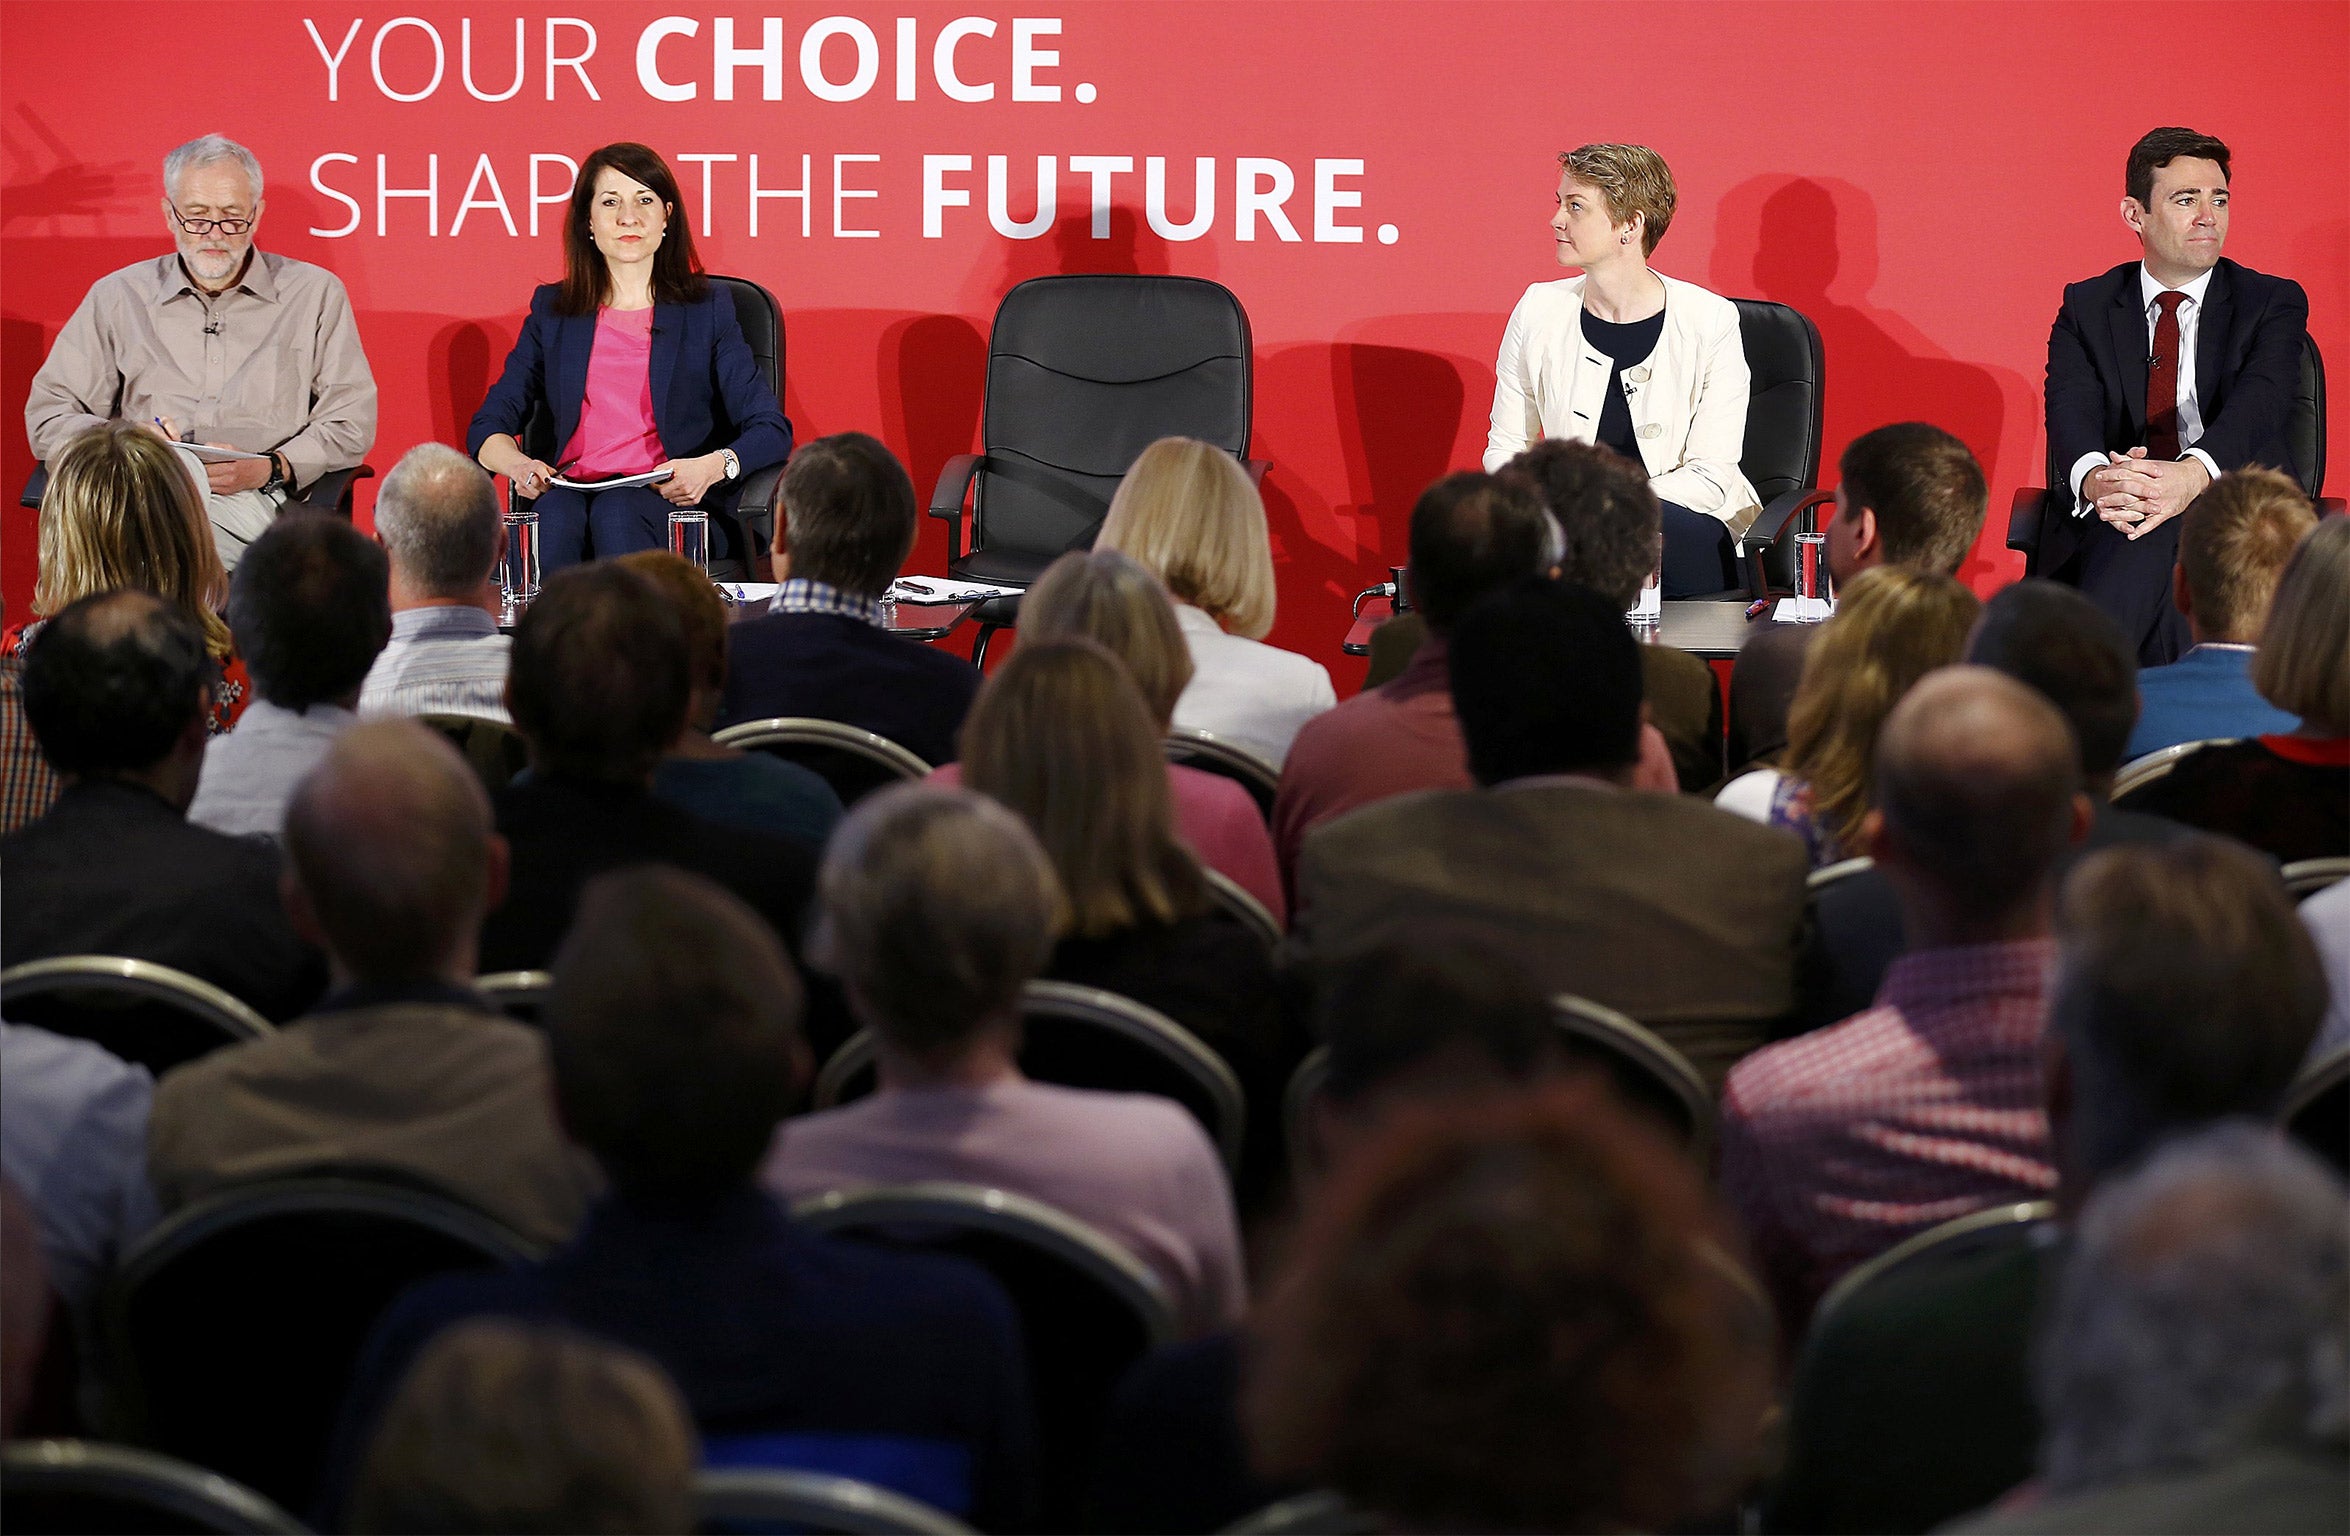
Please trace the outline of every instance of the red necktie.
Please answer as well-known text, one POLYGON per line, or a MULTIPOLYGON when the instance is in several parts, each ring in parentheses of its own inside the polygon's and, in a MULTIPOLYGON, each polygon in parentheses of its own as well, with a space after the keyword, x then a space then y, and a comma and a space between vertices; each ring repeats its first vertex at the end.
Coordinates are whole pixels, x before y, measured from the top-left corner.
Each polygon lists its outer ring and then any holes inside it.
POLYGON ((2173 460, 2179 458, 2178 405, 2180 334, 2178 311, 2188 296, 2178 291, 2163 291, 2155 299, 2160 311, 2154 329, 2147 388, 2147 454, 2152 459, 2173 460))

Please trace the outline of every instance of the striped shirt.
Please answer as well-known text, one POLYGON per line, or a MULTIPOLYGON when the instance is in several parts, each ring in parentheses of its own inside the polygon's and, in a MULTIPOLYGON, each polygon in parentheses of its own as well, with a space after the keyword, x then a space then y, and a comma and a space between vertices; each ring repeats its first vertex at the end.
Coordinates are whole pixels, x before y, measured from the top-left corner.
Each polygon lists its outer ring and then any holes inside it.
POLYGON ((406 609, 393 614, 393 635, 365 678, 358 713, 368 717, 455 714, 511 723, 504 701, 511 642, 485 610, 460 604, 406 609))
POLYGON ((885 628, 881 602, 876 598, 863 598, 845 592, 828 584, 804 578, 792 578, 781 583, 771 602, 770 612, 826 614, 857 619, 878 628, 885 628))

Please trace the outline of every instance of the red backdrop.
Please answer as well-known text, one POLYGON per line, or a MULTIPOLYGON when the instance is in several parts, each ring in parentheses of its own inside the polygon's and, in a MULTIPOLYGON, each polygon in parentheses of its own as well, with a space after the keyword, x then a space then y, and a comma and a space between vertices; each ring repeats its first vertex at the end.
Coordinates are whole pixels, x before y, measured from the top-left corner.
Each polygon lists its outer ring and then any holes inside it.
MULTIPOLYGON (((2313 331, 2338 371, 2350 361, 2350 5, 1867 4, 1071 3, 985 11, 905 3, 854 11, 779 5, 773 17, 577 0, 565 7, 6 3, 4 186, 0 186, 1 593, 21 616, 34 580, 34 515, 13 505, 31 463, 19 406, 50 341, 94 277, 166 248, 157 202, 160 153, 207 130, 251 145, 268 171, 265 246, 333 268, 349 286, 382 394, 377 468, 427 437, 456 441, 516 333, 531 286, 559 269, 554 203, 531 235, 533 171, 550 198, 587 150, 621 137, 649 141, 676 164, 708 266, 765 282, 788 312, 787 411, 802 439, 851 427, 879 431, 927 490, 946 456, 975 445, 987 324, 1007 287, 1037 273, 1115 269, 1212 277, 1240 295, 1256 334, 1256 433, 1281 580, 1277 640, 1331 663, 1343 690, 1361 676, 1337 651, 1350 595, 1400 556, 1416 492, 1481 452, 1499 330, 1525 284, 1555 277, 1547 221, 1556 151, 1597 138, 1653 144, 1676 172, 1681 204, 1656 264, 1725 293, 1779 299, 1811 315, 1827 344, 1826 462, 1873 424, 1922 417, 1958 432, 1989 468, 1994 516, 1966 575, 1986 591, 2018 570, 2001 544, 2007 493, 2042 476, 2039 374, 2059 288, 2135 254, 2116 212, 2125 148, 2149 125, 2180 120, 2228 139, 2238 166, 2230 256, 2308 287, 2313 331), (1008 156, 1007 220, 1032 218, 1039 156, 1056 157, 1058 218, 1029 240, 991 227, 988 157, 1008 156), (1167 162, 1159 224, 1192 222, 1194 161, 1214 160, 1214 220, 1189 240, 1154 230, 1144 174, 1153 156, 1167 162), (969 193, 925 234, 925 157, 971 156, 938 183, 969 193), (1236 182, 1267 190, 1281 176, 1293 179, 1283 225, 1236 209, 1236 182), (802 72, 810 32, 818 83, 849 100, 821 100, 802 72), (859 91, 859 27, 871 37, 871 84, 859 91), (1127 172, 1070 163, 1082 156, 1128 158, 1127 172), (1335 197, 1316 213, 1317 161, 1335 197)), ((2350 411, 2333 413, 2333 490, 2350 470, 2350 411)), ((914 568, 943 568, 943 529, 927 525, 914 568)))

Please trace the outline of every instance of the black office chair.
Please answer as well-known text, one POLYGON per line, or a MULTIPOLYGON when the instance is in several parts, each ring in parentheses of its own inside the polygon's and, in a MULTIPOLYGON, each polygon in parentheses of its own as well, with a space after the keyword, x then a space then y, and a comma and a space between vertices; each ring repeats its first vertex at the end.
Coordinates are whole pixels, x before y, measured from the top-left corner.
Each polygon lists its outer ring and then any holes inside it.
MULTIPOLYGON (((1024 589, 1060 554, 1091 547, 1120 480, 1143 449, 1164 436, 1185 436, 1210 442, 1241 458, 1260 483, 1265 465, 1247 459, 1252 423, 1252 348, 1247 314, 1227 288, 1202 279, 1159 275, 1087 274, 1038 277, 1015 286, 1001 301, 991 331, 981 454, 957 454, 943 469, 929 503, 929 515, 949 521, 949 573, 956 579, 1024 589), (971 497, 969 551, 963 538, 966 493, 971 497)), ((1018 598, 994 599, 972 610, 980 630, 973 657, 982 663, 991 634, 1016 622, 1018 598)))
MULTIPOLYGON (((730 515, 713 515, 712 574, 729 580, 755 576, 758 560, 773 548, 777 497, 783 465, 746 471, 730 515)), ((786 342, 785 319, 775 296, 759 284, 739 277, 709 274, 709 282, 732 298, 739 324, 763 379, 781 401, 786 342)), ((554 416, 542 400, 535 407, 519 440, 524 453, 553 465, 563 445, 555 442, 554 416)), ((532 499, 513 494, 509 486, 510 509, 517 512, 531 505, 532 499)))
POLYGON ((390 1179, 319 1176, 265 1181, 222 1192, 181 1210, 133 1245, 108 1285, 102 1305, 104 1366, 128 1439, 229 1475, 288 1508, 313 1508, 325 1456, 358 1356, 380 1314, 411 1283, 442 1272, 499 1268, 537 1257, 537 1247, 491 1218, 455 1201, 390 1179))
POLYGON ((1250 750, 1207 731, 1176 726, 1170 730, 1163 744, 1164 755, 1171 764, 1185 766, 1233 779, 1249 792, 1267 823, 1271 821, 1281 770, 1250 750))
POLYGON ((92 1042, 156 1075, 224 1046, 271 1035, 275 1028, 250 1007, 217 986, 167 966, 119 956, 80 955, 27 962, 0 972, 0 1017, 92 1042))
POLYGON ((836 721, 807 717, 776 717, 739 723, 715 734, 717 744, 767 753, 811 769, 826 780, 846 807, 890 784, 921 780, 931 767, 909 749, 878 734, 836 721))
MULTIPOLYGON (((2323 358, 2315 340, 2305 334, 2299 382, 2289 412, 2286 434, 2292 464, 2280 467, 2291 475, 2316 505, 2320 515, 2341 515, 2349 505, 2343 497, 2322 497, 2326 464, 2326 393, 2323 358)), ((2070 515, 2069 494, 2061 487, 2068 487, 2071 464, 2054 464, 2052 445, 2046 486, 2019 488, 2012 500, 2006 546, 2025 555, 2025 576, 2049 575, 2041 555, 2047 518, 2070 515)))
POLYGON ((788 1531, 816 1536, 970 1536, 971 1528, 941 1510, 900 1493, 859 1480, 815 1472, 762 1467, 727 1467, 701 1470, 693 1480, 698 1532, 709 1533, 788 1531))
MULTIPOLYGON (((351 468, 328 471, 306 486, 299 486, 288 498, 280 512, 302 510, 322 512, 348 520, 352 519, 355 487, 359 480, 375 477, 375 469, 363 464, 351 468)), ((20 506, 31 509, 39 509, 48 484, 48 472, 45 464, 37 462, 20 496, 20 506)))
POLYGON ((794 1216, 811 1228, 903 1248, 952 1253, 977 1262, 1001 1283, 1019 1312, 1038 1424, 1042 1499, 1039 1530, 1075 1530, 1097 1440, 1111 1393, 1136 1360, 1175 1338, 1175 1319, 1159 1281, 1138 1259, 1109 1237, 1066 1214, 1008 1191, 945 1182, 821 1195, 796 1205, 794 1216))
POLYGON ((2350 1044, 2338 1048, 2306 1067, 2288 1095, 2279 1118, 2293 1138, 2337 1170, 2350 1175, 2350 1044))
POLYGON ((11 1532, 39 1532, 54 1536, 118 1536, 123 1533, 247 1533, 257 1536, 301 1536, 308 1529, 266 1498, 226 1478, 176 1459, 129 1447, 85 1440, 45 1439, 12 1443, 0 1450, 0 1526, 11 1532))

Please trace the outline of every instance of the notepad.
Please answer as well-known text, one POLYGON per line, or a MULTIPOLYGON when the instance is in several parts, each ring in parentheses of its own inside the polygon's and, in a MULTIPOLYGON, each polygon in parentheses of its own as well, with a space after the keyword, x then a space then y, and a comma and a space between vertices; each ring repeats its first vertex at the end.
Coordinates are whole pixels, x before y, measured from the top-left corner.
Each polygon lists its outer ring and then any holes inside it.
POLYGON ((1780 600, 1772 616, 1774 623, 1807 623, 1822 622, 1834 616, 1835 605, 1833 599, 1819 598, 1808 599, 1789 597, 1780 600))
POLYGON ((630 475, 583 479, 558 474, 550 478, 550 485, 588 492, 664 483, 672 478, 673 471, 663 468, 630 475))
POLYGON ((269 453, 211 446, 206 444, 181 442, 173 445, 204 463, 265 460, 271 457, 269 453))

